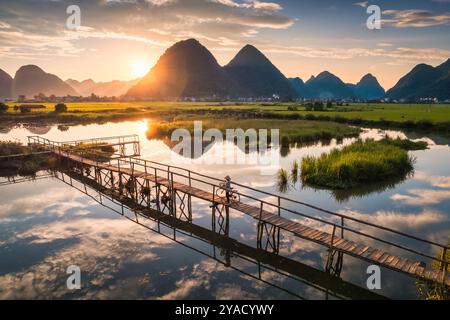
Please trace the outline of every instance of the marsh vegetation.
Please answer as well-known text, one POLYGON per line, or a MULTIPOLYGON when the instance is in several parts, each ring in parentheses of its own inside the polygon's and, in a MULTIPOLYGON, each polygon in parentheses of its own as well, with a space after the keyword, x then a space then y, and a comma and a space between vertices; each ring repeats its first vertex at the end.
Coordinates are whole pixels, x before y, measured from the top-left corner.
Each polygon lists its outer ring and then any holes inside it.
POLYGON ((370 139, 364 141, 359 140, 352 144, 341 149, 334 149, 329 153, 323 154, 318 157, 307 157, 302 160, 301 169, 301 178, 303 183, 307 185, 335 189, 348 189, 362 186, 373 183, 388 181, 392 179, 405 177, 413 171, 413 166, 415 161, 414 157, 408 154, 408 150, 418 150, 426 148, 426 143, 422 142, 415 142, 407 140, 393 139, 386 137, 378 142, 370 139))

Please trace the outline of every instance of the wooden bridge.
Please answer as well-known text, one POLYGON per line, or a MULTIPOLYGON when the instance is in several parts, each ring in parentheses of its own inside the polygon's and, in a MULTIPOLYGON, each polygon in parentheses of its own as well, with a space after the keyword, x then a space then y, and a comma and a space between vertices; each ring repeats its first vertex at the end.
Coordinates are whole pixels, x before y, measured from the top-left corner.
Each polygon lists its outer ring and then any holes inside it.
POLYGON ((378 300, 386 298, 373 291, 355 285, 331 274, 278 254, 257 248, 213 231, 206 227, 185 221, 136 203, 132 198, 122 196, 117 192, 113 192, 96 181, 69 170, 55 172, 53 177, 76 189, 104 207, 118 214, 139 225, 170 239, 175 242, 210 258, 249 277, 262 282, 300 299, 307 299, 292 290, 281 287, 277 282, 264 275, 264 271, 269 271, 287 279, 291 280, 323 293, 325 299, 333 298, 344 299, 363 299, 378 300), (202 245, 194 247, 179 240, 179 236, 192 238, 202 243, 202 245), (239 260, 243 260, 258 272, 251 273, 243 269, 239 260), (205 249, 204 244, 208 244, 205 249), (238 262, 234 263, 237 258, 238 262))
POLYGON ((350 216, 322 209, 312 205, 232 182, 233 192, 227 192, 224 188, 222 180, 181 168, 138 158, 139 154, 139 140, 137 136, 110 137, 68 142, 53 142, 38 136, 28 137, 29 145, 43 147, 57 155, 72 172, 95 182, 115 197, 131 199, 138 206, 142 206, 192 224, 192 198, 208 203, 211 208, 211 227, 214 232, 228 236, 230 229, 230 210, 238 211, 251 217, 257 222, 257 248, 279 254, 280 245, 280 231, 288 232, 298 237, 325 247, 328 251, 326 271, 339 276, 342 268, 342 258, 344 254, 405 274, 421 279, 441 283, 450 287, 450 277, 447 271, 449 266, 446 256, 450 246, 427 240, 350 216), (93 148, 111 146, 120 150, 107 161, 100 161, 93 156, 93 148), (402 243, 406 241, 417 243, 414 249, 402 243), (392 254, 379 246, 387 247, 397 253, 392 254), (435 256, 429 254, 433 249, 439 253, 435 256), (310 228, 311 222, 320 227, 310 228), (132 147, 132 153, 127 153, 128 147, 132 147), (429 261, 428 266, 422 259, 429 261), (311 213, 303 212, 310 209, 311 213))

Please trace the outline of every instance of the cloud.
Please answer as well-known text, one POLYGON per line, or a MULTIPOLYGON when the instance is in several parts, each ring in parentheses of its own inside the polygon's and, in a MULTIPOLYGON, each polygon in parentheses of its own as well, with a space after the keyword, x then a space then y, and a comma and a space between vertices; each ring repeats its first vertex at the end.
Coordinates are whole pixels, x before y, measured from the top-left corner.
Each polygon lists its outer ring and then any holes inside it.
POLYGON ((439 14, 426 10, 409 9, 411 10, 384 10, 382 14, 389 17, 382 20, 382 24, 392 26, 397 28, 420 27, 428 27, 440 25, 445 25, 450 23, 450 13, 439 13, 439 14))
POLYGON ((425 172, 421 171, 416 171, 414 175, 414 179, 416 180, 423 181, 430 183, 431 186, 442 188, 446 188, 450 189, 450 176, 436 176, 430 175, 425 172))
MULTIPOLYGON (((173 241, 163 236, 153 233, 146 229, 122 218, 112 219, 88 218, 82 216, 68 220, 58 221, 34 226, 30 229, 16 235, 15 241, 30 241, 30 244, 51 244, 58 241, 76 240, 78 241, 68 241, 66 245, 54 247, 44 259, 25 269, 1 275, 0 280, 0 299, 63 299, 70 295, 71 298, 100 299, 110 297, 123 299, 128 297, 134 299, 142 297, 140 292, 130 292, 129 290, 142 287, 142 283, 149 280, 145 274, 137 280, 128 275, 124 284, 117 274, 123 271, 127 263, 148 263, 156 261, 160 258, 155 249, 169 248, 173 241), (82 278, 82 288, 75 293, 68 292, 66 285, 66 268, 70 265, 78 265, 86 278, 82 278), (127 290, 122 286, 126 285, 127 290)), ((13 245, 10 239, 8 245, 13 245)))
POLYGON ((369 1, 362 1, 364 2, 360 2, 354 3, 354 5, 359 6, 363 8, 367 8, 369 4, 369 1))
POLYGON ((294 25, 295 19, 280 14, 282 6, 274 2, 252 1, 238 2, 231 0, 160 0, 144 1, 118 0, 112 1, 96 0, 80 2, 82 28, 78 31, 70 31, 65 28, 66 18, 65 9, 73 1, 65 0, 58 1, 44 0, 38 2, 29 0, 15 2, 0 0, 2 10, 0 26, 0 42, 7 50, 0 54, 18 57, 59 55, 59 56, 74 56, 81 52, 78 42, 84 39, 117 39, 140 42, 152 46, 167 47, 182 35, 188 33, 201 34, 209 39, 221 38, 219 44, 224 46, 234 44, 236 37, 255 34, 260 29, 285 29, 294 25))
POLYGON ((398 193, 391 196, 392 200, 405 203, 405 204, 414 206, 418 205, 422 206, 427 205, 437 204, 445 200, 450 199, 450 190, 442 190, 420 189, 411 189, 407 195, 399 194, 398 193))
POLYGON ((266 45, 259 47, 265 52, 279 53, 296 55, 307 58, 322 58, 342 60, 352 59, 362 57, 372 57, 389 58, 390 61, 398 60, 405 64, 406 62, 413 63, 433 60, 438 62, 447 60, 450 55, 450 50, 437 48, 413 48, 386 46, 382 46, 377 48, 341 48, 323 47, 319 48, 315 47, 297 46, 288 46, 266 45))

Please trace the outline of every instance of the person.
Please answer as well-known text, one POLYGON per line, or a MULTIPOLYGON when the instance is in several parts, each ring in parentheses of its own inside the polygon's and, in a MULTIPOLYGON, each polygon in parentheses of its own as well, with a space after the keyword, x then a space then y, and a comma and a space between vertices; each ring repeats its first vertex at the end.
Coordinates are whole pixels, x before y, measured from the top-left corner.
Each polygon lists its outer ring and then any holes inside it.
POLYGON ((231 180, 230 176, 227 175, 224 179, 225 179, 225 184, 224 184, 226 195, 228 205, 230 203, 231 193, 233 188, 231 186, 231 180))

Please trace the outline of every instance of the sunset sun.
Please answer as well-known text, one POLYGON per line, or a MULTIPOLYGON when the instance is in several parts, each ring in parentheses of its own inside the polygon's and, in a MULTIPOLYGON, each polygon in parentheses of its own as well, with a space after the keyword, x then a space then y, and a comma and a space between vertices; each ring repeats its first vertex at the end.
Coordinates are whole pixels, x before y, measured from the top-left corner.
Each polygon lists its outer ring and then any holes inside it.
POLYGON ((150 65, 147 61, 143 60, 136 60, 132 65, 131 71, 133 76, 136 77, 136 78, 145 76, 150 70, 150 65))

